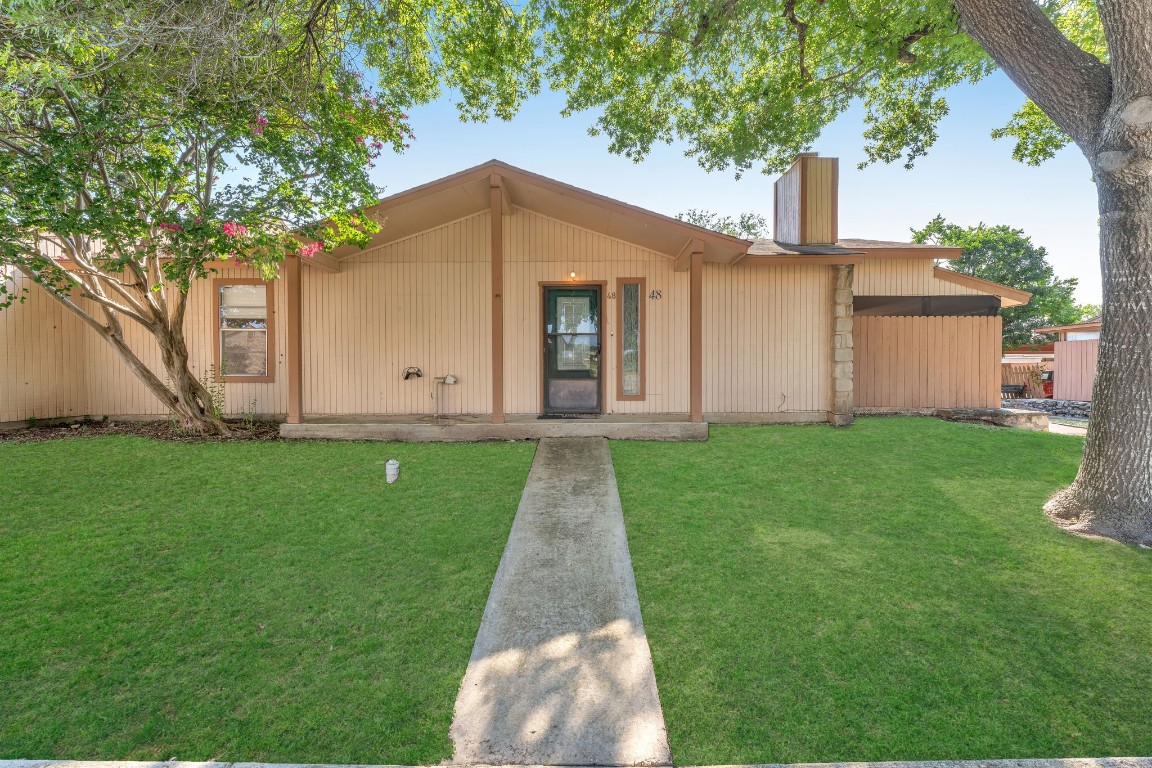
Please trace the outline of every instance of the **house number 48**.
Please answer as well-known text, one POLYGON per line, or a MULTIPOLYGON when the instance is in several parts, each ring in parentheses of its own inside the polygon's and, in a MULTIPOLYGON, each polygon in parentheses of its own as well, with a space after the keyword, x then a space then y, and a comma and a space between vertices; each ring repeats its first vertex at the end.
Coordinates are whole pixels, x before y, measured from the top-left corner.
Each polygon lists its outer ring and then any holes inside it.
POLYGON ((662 299, 662 291, 659 289, 653 289, 649 294, 648 298, 651 300, 658 300, 662 299))

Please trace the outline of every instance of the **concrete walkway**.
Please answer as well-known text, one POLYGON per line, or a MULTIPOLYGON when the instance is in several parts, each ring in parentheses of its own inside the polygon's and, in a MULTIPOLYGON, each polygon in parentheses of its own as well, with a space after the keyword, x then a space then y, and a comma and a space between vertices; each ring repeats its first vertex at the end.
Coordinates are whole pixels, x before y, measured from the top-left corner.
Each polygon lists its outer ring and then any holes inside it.
POLYGON ((598 765, 669 765, 671 758, 647 641, 644 633, 618 493, 607 441, 602 438, 541 439, 494 583, 457 701, 451 732, 457 764, 598 765))

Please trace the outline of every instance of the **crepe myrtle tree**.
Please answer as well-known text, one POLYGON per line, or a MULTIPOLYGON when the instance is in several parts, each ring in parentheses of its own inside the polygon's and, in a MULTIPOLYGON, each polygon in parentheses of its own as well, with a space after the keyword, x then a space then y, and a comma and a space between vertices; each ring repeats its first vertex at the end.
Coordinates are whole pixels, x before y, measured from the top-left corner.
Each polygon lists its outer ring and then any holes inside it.
MULTIPOLYGON (((515 65, 532 59, 531 38, 503 6, 445 2, 396 7, 363 2, 186 2, 182 0, 104 0, 100 3, 18 0, 0 6, 0 269, 22 273, 100 334, 186 431, 203 434, 227 434, 204 384, 192 373, 184 326, 189 290, 223 261, 245 265, 272 279, 288 253, 307 258, 344 244, 364 245, 381 226, 364 212, 380 195, 368 176, 374 160, 385 150, 404 151, 413 137, 404 109, 435 97, 442 81, 461 92, 460 111, 472 117, 510 113, 535 81, 515 65), (127 323, 142 325, 159 349, 163 370, 152 370, 126 339, 127 323)), ((0 308, 26 299, 14 280, 0 280, 0 308)))
POLYGON ((607 135, 611 150, 640 160, 654 144, 680 140, 705 169, 781 171, 797 152, 809 150, 823 128, 855 102, 862 101, 868 162, 902 160, 909 168, 937 139, 936 124, 948 111, 946 90, 957 83, 977 81, 999 66, 1028 99, 1018 114, 995 135, 1016 138, 1016 158, 1039 163, 1072 142, 1086 157, 1099 194, 1104 313, 1092 419, 1082 465, 1074 484, 1050 500, 1045 510, 1070 531, 1139 543, 1152 542, 1152 353, 1152 4, 1146 0, 770 0, 754 3, 735 0, 604 0, 595 4, 570 0, 536 0, 551 85, 567 92, 566 112, 599 111, 593 131, 607 135))

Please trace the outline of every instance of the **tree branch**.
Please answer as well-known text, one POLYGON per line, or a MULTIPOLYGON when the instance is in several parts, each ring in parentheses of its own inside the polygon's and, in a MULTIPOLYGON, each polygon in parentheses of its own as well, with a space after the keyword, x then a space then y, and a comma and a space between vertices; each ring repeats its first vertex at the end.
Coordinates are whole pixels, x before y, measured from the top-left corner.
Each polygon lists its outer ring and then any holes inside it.
MULTIPOLYGON (((164 192, 157 201, 157 210, 162 211, 166 211, 168 202, 175 191, 177 179, 173 178, 169 180, 164 192)), ((180 156, 174 167, 177 169, 183 168, 196 152, 197 146, 196 140, 193 140, 180 156)))
MULTIPOLYGON (((147 316, 150 312, 115 280, 110 278, 89 262, 73 254, 72 260, 82 271, 66 273, 70 279, 84 290, 85 296, 127 315, 148 328, 152 326, 147 316), (126 302, 127 306, 111 299, 103 288, 103 284, 108 284, 126 302)), ((42 285, 42 281, 36 280, 42 285)))
POLYGON ((812 78, 805 61, 806 53, 806 43, 808 24, 798 19, 796 12, 796 0, 785 0, 784 13, 785 17, 795 30, 798 48, 798 64, 801 77, 804 83, 809 83, 812 78))
POLYGON ((961 18, 962 29, 974 38, 1022 91, 1091 157, 1103 117, 1111 101, 1112 81, 1110 68, 1066 38, 1033 0, 953 0, 961 18))
MULTIPOLYGON (((726 0, 715 16, 710 16, 708 12, 702 13, 698 21, 695 34, 691 42, 691 45, 694 49, 699 47, 713 22, 719 20, 724 20, 732 15, 736 9, 737 4, 737 0, 726 0)), ((793 8, 793 19, 794 17, 794 6, 793 8)))
POLYGON ((911 52, 911 46, 924 37, 935 31, 932 27, 926 25, 916 30, 903 38, 900 42, 898 50, 897 58, 900 63, 907 64, 914 64, 917 60, 917 56, 911 52))

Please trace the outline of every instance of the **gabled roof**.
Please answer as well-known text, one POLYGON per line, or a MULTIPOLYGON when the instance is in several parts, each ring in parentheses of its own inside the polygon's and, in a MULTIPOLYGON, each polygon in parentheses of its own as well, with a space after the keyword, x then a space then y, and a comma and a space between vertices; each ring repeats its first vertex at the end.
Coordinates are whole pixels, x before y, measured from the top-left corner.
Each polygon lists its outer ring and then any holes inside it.
MULTIPOLYGON (((490 161, 383 199, 368 209, 371 215, 386 220, 381 232, 374 237, 369 248, 400 240, 443 224, 489 209, 494 182, 503 189, 506 205, 519 207, 652 250, 673 259, 696 239, 702 242, 705 261, 731 263, 747 252, 751 242, 697 226, 545 177, 496 160, 490 161)), ((331 253, 336 260, 349 259, 362 251, 358 247, 344 246, 331 253)))

